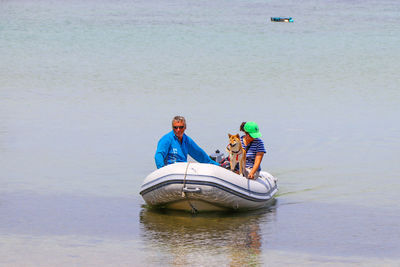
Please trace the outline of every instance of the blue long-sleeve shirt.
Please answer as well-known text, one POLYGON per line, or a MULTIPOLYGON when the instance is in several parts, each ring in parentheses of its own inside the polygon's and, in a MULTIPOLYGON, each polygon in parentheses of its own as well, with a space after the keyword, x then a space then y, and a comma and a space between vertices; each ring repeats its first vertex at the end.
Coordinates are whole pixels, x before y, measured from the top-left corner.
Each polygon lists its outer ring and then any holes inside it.
POLYGON ((176 136, 172 130, 160 139, 158 143, 157 148, 155 155, 155 162, 158 169, 166 165, 175 163, 176 162, 187 162, 187 155, 189 154, 192 158, 201 163, 208 163, 212 164, 219 165, 219 164, 211 159, 204 150, 199 147, 190 137, 184 134, 182 140, 182 144, 176 136))

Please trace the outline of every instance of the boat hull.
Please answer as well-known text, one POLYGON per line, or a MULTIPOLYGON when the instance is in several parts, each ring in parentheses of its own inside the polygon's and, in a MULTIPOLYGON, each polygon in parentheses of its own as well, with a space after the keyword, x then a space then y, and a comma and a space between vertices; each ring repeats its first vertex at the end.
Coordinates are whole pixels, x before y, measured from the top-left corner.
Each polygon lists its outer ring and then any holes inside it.
POLYGON ((147 176, 142 185, 140 193, 148 205, 157 207, 177 210, 194 211, 211 211, 234 210, 252 210, 257 209, 271 205, 274 201, 274 196, 278 189, 276 180, 273 176, 266 172, 262 172, 261 177, 255 180, 251 180, 220 167, 211 164, 191 163, 176 163, 157 170, 147 176))
POLYGON ((293 19, 294 18, 288 17, 271 17, 271 21, 274 22, 294 22, 293 19))

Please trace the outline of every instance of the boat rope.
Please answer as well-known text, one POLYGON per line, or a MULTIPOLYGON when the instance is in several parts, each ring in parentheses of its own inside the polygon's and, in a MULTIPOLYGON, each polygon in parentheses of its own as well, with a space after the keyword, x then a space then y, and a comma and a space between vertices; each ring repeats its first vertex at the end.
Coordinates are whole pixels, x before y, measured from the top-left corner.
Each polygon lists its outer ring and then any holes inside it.
POLYGON ((198 211, 192 204, 189 200, 190 199, 187 199, 189 204, 190 205, 192 214, 196 214, 198 211))
POLYGON ((186 178, 188 169, 190 162, 187 162, 186 168, 183 180, 182 195, 182 197, 185 197, 186 195, 184 191, 184 189, 186 186, 186 178))
POLYGON ((191 212, 194 214, 198 212, 198 211, 193 205, 190 201, 188 197, 187 196, 186 191, 185 193, 184 188, 186 188, 186 181, 187 173, 190 162, 188 162, 186 168, 183 181, 182 194, 182 198, 186 198, 186 201, 187 199, 189 205, 191 208, 191 212))

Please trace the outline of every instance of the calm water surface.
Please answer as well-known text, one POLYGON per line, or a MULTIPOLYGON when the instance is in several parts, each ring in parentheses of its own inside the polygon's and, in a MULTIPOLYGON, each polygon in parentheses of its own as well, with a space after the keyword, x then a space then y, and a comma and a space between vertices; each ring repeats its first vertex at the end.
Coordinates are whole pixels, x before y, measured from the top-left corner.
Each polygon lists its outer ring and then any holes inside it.
POLYGON ((0 3, 0 265, 5 266, 205 266, 398 266, 400 262, 400 176, 399 75, 400 63, 400 6, 396 0, 373 1, 208 1, 121 1, 5 0, 0 3), (217 213, 193 215, 183 213, 154 211, 145 207, 139 192, 142 181, 155 168, 153 157, 158 139, 169 130, 171 117, 180 114, 186 116, 188 123, 187 133, 209 153, 226 146, 228 133, 237 133, 241 121, 258 121, 268 150, 261 167, 278 177, 280 190, 275 205, 268 209, 245 213, 217 213), (293 16, 295 23, 271 23, 270 16, 293 16))

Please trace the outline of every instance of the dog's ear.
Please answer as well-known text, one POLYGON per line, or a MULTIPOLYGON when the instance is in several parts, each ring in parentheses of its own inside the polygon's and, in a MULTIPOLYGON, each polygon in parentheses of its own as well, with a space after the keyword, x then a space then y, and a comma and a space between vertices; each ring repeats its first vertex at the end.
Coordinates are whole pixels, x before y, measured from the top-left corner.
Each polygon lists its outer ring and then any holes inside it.
POLYGON ((238 138, 240 138, 240 135, 238 134, 234 135, 238 138))
POLYGON ((232 136, 229 132, 228 135, 229 138, 232 136))

